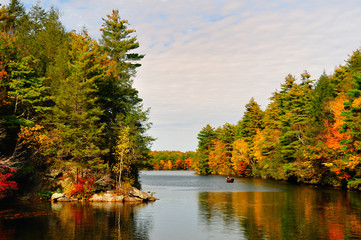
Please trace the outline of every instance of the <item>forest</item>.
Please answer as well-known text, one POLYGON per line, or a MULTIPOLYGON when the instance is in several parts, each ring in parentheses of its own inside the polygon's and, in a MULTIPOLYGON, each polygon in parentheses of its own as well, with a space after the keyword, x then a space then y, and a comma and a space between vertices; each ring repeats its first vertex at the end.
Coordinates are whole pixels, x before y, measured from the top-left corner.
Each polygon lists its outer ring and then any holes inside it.
POLYGON ((309 73, 305 71, 297 78, 291 74, 287 75, 277 91, 271 94, 269 103, 264 111, 253 97, 245 106, 243 117, 235 124, 225 123, 222 127, 214 128, 208 124, 202 128, 198 135, 198 147, 196 157, 193 162, 195 170, 202 174, 232 175, 246 177, 256 177, 319 185, 335 186, 345 188, 361 190, 361 51, 356 49, 344 64, 335 68, 333 73, 329 75, 324 73, 316 80, 312 79, 309 73))
POLYGON ((114 10, 102 19, 101 40, 94 40, 87 32, 85 28, 80 32, 66 30, 60 20, 59 10, 54 7, 45 10, 39 3, 26 10, 23 3, 17 0, 11 0, 7 6, 0 6, 0 163, 0 197, 9 196, 16 190, 18 194, 25 194, 36 190, 44 195, 52 191, 63 191, 72 196, 85 197, 95 191, 94 184, 101 177, 108 176, 113 187, 138 186, 138 170, 143 161, 149 157, 150 145, 153 140, 146 132, 151 127, 148 118, 149 109, 143 110, 142 101, 133 85, 137 68, 141 66, 139 62, 145 56, 136 52, 139 43, 128 21, 120 18, 118 10, 114 10))

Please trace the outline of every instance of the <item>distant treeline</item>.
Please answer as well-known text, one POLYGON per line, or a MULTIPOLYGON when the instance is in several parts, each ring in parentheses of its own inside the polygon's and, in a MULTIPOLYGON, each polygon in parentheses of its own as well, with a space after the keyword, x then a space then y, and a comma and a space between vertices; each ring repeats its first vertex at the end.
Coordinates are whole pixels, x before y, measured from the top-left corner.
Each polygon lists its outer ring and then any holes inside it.
POLYGON ((195 152, 168 151, 151 151, 150 154, 150 158, 148 162, 144 166, 145 169, 160 170, 193 170, 194 168, 193 160, 195 157, 195 152))
POLYGON ((338 66, 331 75, 324 74, 314 81, 307 71, 303 72, 299 79, 289 73, 278 90, 271 95, 269 106, 263 111, 253 98, 247 103, 242 119, 236 124, 227 123, 216 129, 209 125, 202 128, 198 135, 198 147, 196 157, 193 162, 194 168, 201 174, 214 174, 244 176, 252 176, 300 182, 313 184, 330 185, 361 189, 361 62, 361 50, 356 50, 343 66, 338 66))

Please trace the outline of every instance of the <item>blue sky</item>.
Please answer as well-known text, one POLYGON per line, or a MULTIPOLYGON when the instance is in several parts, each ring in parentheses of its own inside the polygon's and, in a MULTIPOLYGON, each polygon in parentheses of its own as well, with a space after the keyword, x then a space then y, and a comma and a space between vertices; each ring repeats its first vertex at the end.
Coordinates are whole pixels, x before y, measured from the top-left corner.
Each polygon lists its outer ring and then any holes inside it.
MULTIPOLYGON (((361 2, 357 0, 181 0, 76 0, 69 1, 59 0, 46 1, 42 0, 41 5, 47 7, 53 5, 59 9, 62 15, 62 21, 68 30, 80 30, 84 25, 96 40, 100 35, 101 19, 113 9, 118 9, 122 18, 128 20, 132 28, 136 29, 136 34, 140 43, 139 53, 146 54, 134 83, 144 101, 144 108, 151 107, 150 120, 154 124, 149 134, 156 138, 152 148, 156 150, 195 150, 197 146, 197 134, 207 124, 217 127, 227 123, 236 124, 242 117, 244 107, 252 97, 265 109, 272 93, 279 88, 286 75, 290 73, 298 78, 305 69, 316 79, 324 72, 331 74, 336 66, 343 64, 350 54, 361 46, 361 2)), ((28 7, 36 1, 22 0, 28 7)), ((0 0, 1 4, 9 1, 0 0)))

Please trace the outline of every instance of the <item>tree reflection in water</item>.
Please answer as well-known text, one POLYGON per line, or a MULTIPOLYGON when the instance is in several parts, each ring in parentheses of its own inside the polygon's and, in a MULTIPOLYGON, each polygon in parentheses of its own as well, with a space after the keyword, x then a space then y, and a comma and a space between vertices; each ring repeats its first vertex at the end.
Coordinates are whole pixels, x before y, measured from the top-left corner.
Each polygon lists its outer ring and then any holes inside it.
POLYGON ((87 203, 83 203, 46 203, 30 204, 27 207, 22 204, 6 210, 6 212, 0 212, 0 239, 93 239, 134 239, 145 240, 149 239, 149 231, 152 226, 152 218, 137 218, 137 211, 142 208, 145 204, 139 203, 87 203), (16 210, 20 205, 21 209, 16 210))
POLYGON ((294 188, 290 188, 280 192, 205 192, 199 193, 199 214, 204 224, 211 228, 218 228, 217 224, 223 221, 227 226, 228 224, 233 232, 236 228, 243 233, 244 239, 350 239, 361 238, 361 217, 360 198, 359 193, 338 191, 323 189, 315 189, 308 186, 294 186, 294 188), (222 221, 218 221, 221 217, 222 221))
POLYGON ((70 239, 139 239, 144 240, 149 239, 148 235, 151 224, 151 220, 143 219, 137 219, 135 215, 138 209, 142 208, 145 204, 135 203, 87 203, 69 204, 65 203, 60 205, 57 203, 52 205, 52 209, 56 212, 63 229, 67 229, 70 239), (69 231, 69 229, 73 229, 73 231, 69 231))

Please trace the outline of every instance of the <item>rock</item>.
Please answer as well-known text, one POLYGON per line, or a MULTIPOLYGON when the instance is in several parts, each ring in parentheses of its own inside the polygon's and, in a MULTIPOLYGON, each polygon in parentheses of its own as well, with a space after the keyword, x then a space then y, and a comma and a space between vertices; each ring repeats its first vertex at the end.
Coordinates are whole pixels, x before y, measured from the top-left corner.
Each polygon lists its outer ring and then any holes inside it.
POLYGON ((124 198, 124 202, 143 202, 144 200, 137 197, 132 197, 128 196, 124 198))
POLYGON ((124 200, 124 196, 122 195, 118 195, 115 197, 115 201, 118 202, 123 202, 124 200))
POLYGON ((112 188, 114 184, 114 180, 112 178, 111 180, 110 174, 107 174, 105 175, 96 181, 95 180, 94 186, 96 191, 104 191, 112 189, 112 188))
POLYGON ((136 188, 132 187, 132 188, 129 192, 129 196, 138 198, 146 201, 147 200, 148 200, 151 196, 144 192, 136 188))
POLYGON ((51 200, 55 202, 67 202, 71 201, 68 197, 64 196, 66 195, 62 193, 55 193, 51 196, 51 200))
POLYGON ((115 201, 116 196, 113 194, 109 193, 105 193, 103 196, 106 202, 111 202, 115 201))
POLYGON ((49 178, 55 179, 63 176, 63 174, 62 169, 52 169, 47 176, 49 178))
POLYGON ((124 200, 124 196, 122 195, 116 195, 112 193, 106 193, 102 195, 98 194, 94 194, 90 199, 89 197, 89 201, 94 202, 123 202, 124 200))
POLYGON ((89 198, 89 201, 94 202, 104 202, 105 200, 103 196, 98 194, 94 194, 93 196, 89 198))
POLYGON ((153 202, 157 200, 159 200, 159 199, 152 196, 148 199, 146 200, 152 202, 153 202))

